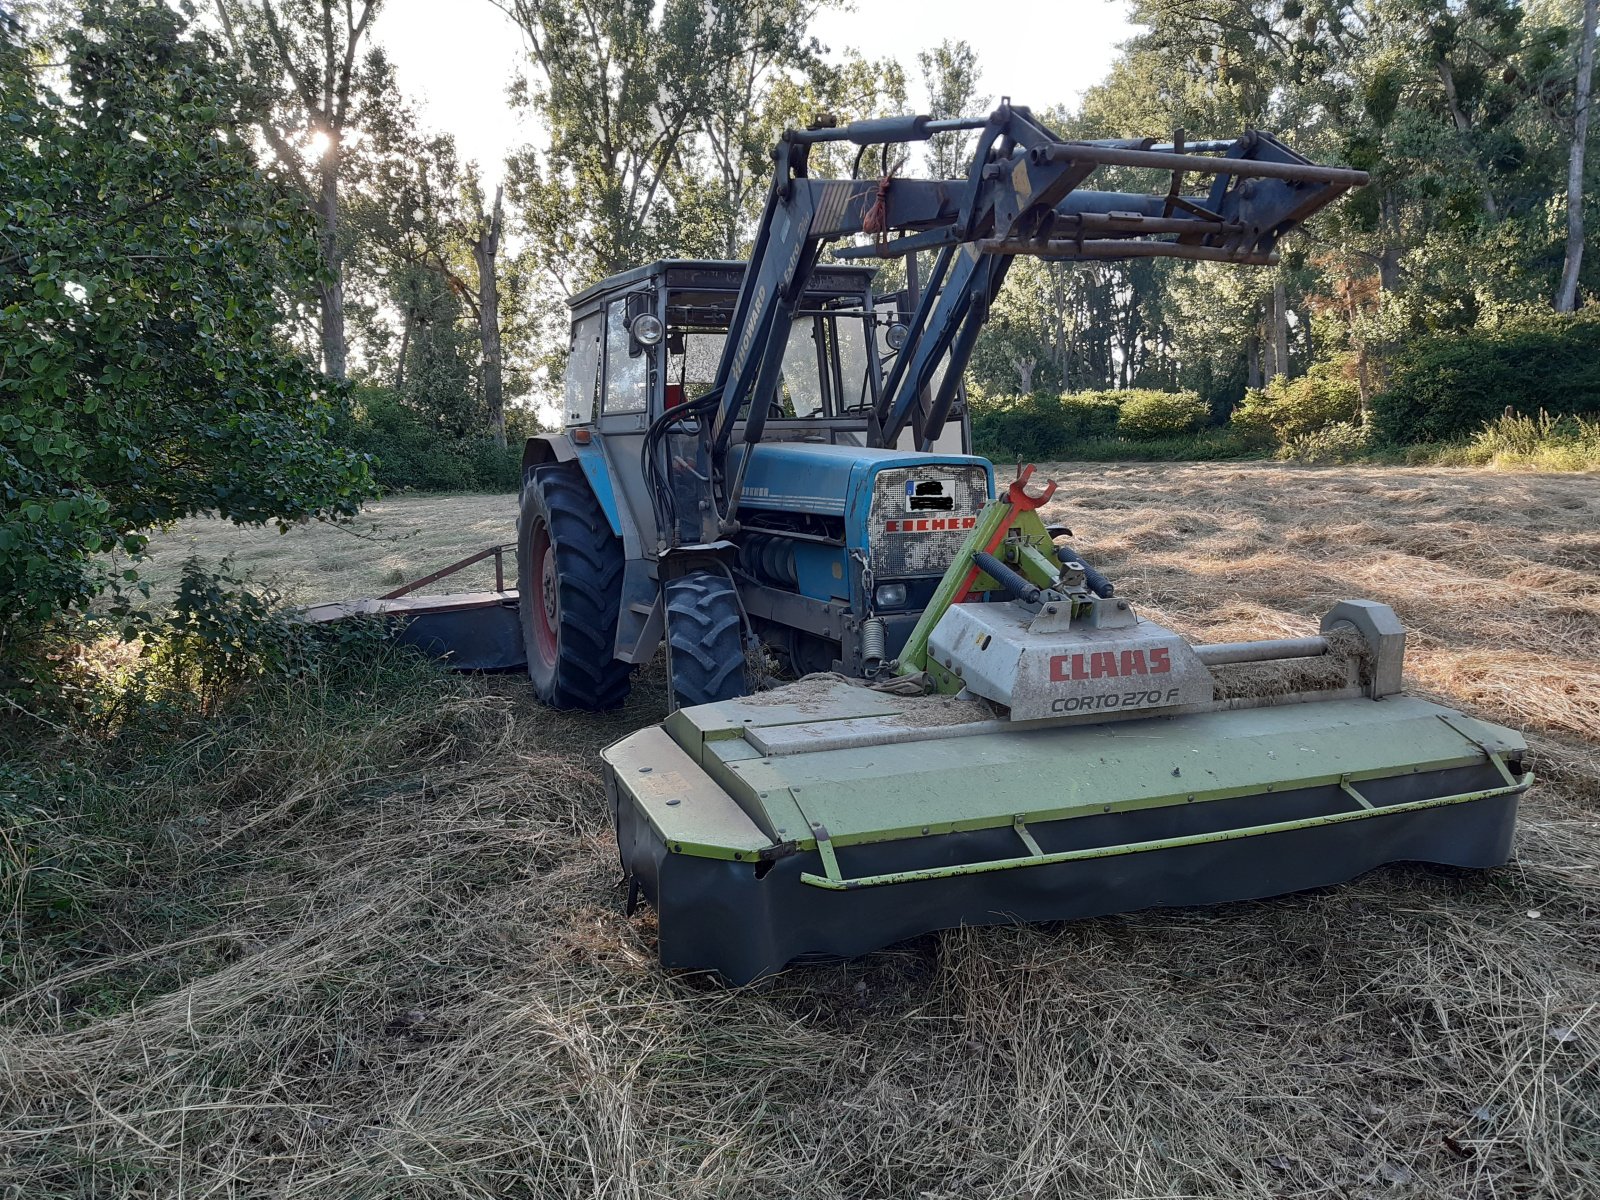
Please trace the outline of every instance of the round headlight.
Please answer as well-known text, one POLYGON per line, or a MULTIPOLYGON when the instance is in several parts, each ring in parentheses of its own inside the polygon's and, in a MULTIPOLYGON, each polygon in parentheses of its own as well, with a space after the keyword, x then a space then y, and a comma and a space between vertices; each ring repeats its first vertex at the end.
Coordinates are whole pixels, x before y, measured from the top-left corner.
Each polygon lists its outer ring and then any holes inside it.
POLYGON ((885 339, 889 348, 896 351, 900 350, 907 342, 909 335, 909 327, 902 323, 896 322, 889 325, 885 334, 885 339))
POLYGON ((652 346, 660 342, 664 334, 664 326, 659 317, 650 313, 642 313, 634 318, 629 328, 632 338, 641 345, 652 346))

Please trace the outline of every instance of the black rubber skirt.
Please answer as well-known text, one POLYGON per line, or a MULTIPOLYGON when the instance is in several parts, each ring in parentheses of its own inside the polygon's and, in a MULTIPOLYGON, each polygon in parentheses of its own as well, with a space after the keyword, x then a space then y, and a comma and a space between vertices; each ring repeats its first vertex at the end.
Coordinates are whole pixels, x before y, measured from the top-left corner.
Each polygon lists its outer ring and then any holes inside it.
MULTIPOLYGON (((1232 830, 1241 835, 1197 844, 840 890, 817 887, 800 876, 825 872, 817 851, 797 853, 767 863, 735 862, 670 852, 626 795, 611 794, 623 866, 658 913, 660 961, 667 967, 713 970, 730 984, 741 985, 774 973, 802 955, 856 957, 922 933, 954 927, 1073 920, 1153 907, 1208 905, 1336 885, 1388 863, 1417 862, 1478 869, 1502 865, 1509 857, 1519 793, 1392 812, 1385 808, 1432 797, 1494 789, 1505 782, 1488 764, 1362 783, 1375 807, 1359 819, 1262 834, 1243 834, 1248 827, 1348 811, 1349 800, 1332 787, 1084 817, 1028 827, 1044 852, 1114 846, 1232 830)), ((837 861, 846 878, 1010 858, 1020 853, 1014 831, 1001 828, 840 848, 837 861)))

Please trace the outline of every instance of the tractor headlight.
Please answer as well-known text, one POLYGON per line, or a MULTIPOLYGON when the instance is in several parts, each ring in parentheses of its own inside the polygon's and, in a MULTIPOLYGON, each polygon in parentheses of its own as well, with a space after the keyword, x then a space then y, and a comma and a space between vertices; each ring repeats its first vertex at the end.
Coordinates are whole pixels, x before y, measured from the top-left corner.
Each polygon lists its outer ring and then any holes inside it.
POLYGON ((885 340, 887 345, 891 350, 898 351, 906 344, 909 336, 909 327, 901 322, 894 322, 889 325, 885 332, 885 340))
POLYGON ((875 606, 879 608, 892 609, 904 607, 907 599, 907 591, 905 583, 887 583, 876 586, 875 595, 875 606))
POLYGON ((652 346, 660 342, 664 334, 664 327, 660 318, 651 313, 642 313, 634 318, 628 329, 632 337, 639 345, 652 346))

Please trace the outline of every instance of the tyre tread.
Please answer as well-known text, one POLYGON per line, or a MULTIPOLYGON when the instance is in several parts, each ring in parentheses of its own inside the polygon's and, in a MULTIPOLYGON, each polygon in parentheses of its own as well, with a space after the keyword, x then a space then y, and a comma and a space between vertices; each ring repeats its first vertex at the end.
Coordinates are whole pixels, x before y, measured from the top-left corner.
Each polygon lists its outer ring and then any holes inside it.
MULTIPOLYGON (((524 484, 520 526, 543 510, 556 556, 560 613, 556 668, 548 689, 539 689, 541 700, 556 708, 598 711, 622 706, 631 690, 632 665, 613 658, 614 641, 620 613, 623 567, 623 551, 579 469, 571 464, 546 464, 533 470, 524 484)), ((537 651, 531 640, 531 620, 524 622, 531 674, 537 651)), ((519 527, 519 559, 529 552, 519 527)), ((524 596, 530 594, 519 564, 524 596)))
POLYGON ((743 614, 734 585, 722 574, 699 570, 669 581, 666 585, 666 621, 673 690, 678 706, 683 707, 729 699, 747 694, 744 653, 743 614))

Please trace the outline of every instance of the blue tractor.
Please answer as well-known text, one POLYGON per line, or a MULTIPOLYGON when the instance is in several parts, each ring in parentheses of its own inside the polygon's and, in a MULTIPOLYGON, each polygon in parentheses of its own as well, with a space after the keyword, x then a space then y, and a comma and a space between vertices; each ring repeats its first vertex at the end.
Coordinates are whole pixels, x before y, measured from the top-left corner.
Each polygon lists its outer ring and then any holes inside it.
POLYGON ((1016 254, 1066 261, 1158 257, 1270 264, 1278 238, 1365 177, 1358 171, 1314 165, 1263 132, 1219 142, 1064 141, 1024 109, 1005 103, 989 117, 943 121, 915 115, 788 131, 774 150, 775 172, 750 263, 665 260, 609 277, 573 299, 563 432, 529 439, 524 456, 518 543, 520 616, 529 672, 539 698, 557 708, 608 709, 624 702, 633 670, 666 644, 673 706, 692 706, 745 694, 747 649, 758 640, 796 675, 831 670, 869 679, 895 659, 995 488, 993 467, 973 454, 961 380, 976 340, 1016 254), (896 177, 888 168, 889 147, 958 131, 978 135, 966 178, 937 180, 896 177), (876 176, 816 180, 808 171, 812 148, 828 142, 856 146, 856 173, 872 153, 884 169, 876 176), (1087 190, 1081 185, 1099 170, 1170 181, 1149 193, 1087 190), (849 260, 905 258, 907 286, 890 296, 873 293, 874 269, 849 260), (1182 190, 1189 175, 1210 180, 1199 196, 1182 190))

